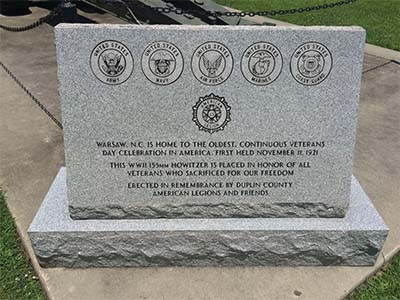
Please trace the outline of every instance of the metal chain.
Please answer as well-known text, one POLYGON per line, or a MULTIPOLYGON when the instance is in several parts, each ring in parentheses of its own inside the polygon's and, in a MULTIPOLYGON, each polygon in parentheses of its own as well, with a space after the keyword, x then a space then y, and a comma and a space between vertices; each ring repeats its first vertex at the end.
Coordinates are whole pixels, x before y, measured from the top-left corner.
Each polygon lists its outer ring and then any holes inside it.
MULTIPOLYGON (((242 17, 267 16, 284 15, 309 12, 332 8, 356 2, 358 0, 344 0, 336 2, 304 7, 281 10, 255 11, 239 11, 235 12, 231 11, 213 11, 203 10, 187 9, 183 9, 172 7, 150 7, 150 9, 162 14, 174 13, 179 15, 186 14, 194 14, 207 16, 220 17, 242 17)), ((123 2, 130 2, 134 5, 130 0, 126 0, 123 2)), ((145 8, 145 5, 141 6, 145 8)))
POLYGON ((53 114, 49 112, 45 106, 30 92, 14 74, 0 61, 0 65, 11 78, 22 88, 25 92, 46 115, 61 129, 63 129, 61 122, 57 120, 53 114))
POLYGON ((51 20, 60 14, 62 10, 60 6, 56 6, 53 10, 49 12, 49 14, 30 24, 25 26, 19 27, 13 27, 2 25, 0 23, 0 28, 5 30, 7 31, 16 32, 20 32, 29 30, 37 27, 41 25, 46 22, 50 21, 51 20))
MULTIPOLYGON (((353 3, 358 0, 343 0, 337 2, 297 8, 281 10, 257 11, 240 11, 236 12, 232 11, 213 11, 193 9, 183 9, 172 7, 148 7, 144 4, 138 5, 141 7, 147 7, 156 12, 165 14, 174 13, 179 15, 186 14, 192 14, 205 16, 222 17, 243 17, 266 16, 285 15, 298 13, 302 13, 321 10, 353 3)), ((12 32, 17 32, 26 31, 37 27, 59 15, 62 10, 60 6, 57 6, 47 15, 28 25, 20 27, 13 27, 2 25, 0 23, 0 28, 12 32)), ((118 2, 124 5, 129 3, 134 6, 138 6, 137 2, 133 3, 132 0, 105 0, 105 2, 118 2)), ((140 23, 134 15, 133 15, 135 20, 140 23)), ((129 9, 130 13, 133 14, 132 11, 129 9)), ((125 6, 129 8, 129 6, 125 6)))

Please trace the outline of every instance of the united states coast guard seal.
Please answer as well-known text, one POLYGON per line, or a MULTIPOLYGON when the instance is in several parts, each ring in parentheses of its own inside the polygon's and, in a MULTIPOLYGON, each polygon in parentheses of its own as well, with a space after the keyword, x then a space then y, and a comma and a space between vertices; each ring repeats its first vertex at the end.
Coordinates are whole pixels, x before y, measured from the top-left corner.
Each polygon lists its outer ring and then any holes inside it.
POLYGON ((147 46, 143 53, 142 58, 142 69, 145 76, 152 82, 158 85, 167 85, 172 83, 176 81, 182 73, 183 69, 183 59, 182 54, 176 46, 169 42, 162 41, 154 42, 147 46))
POLYGON ((220 97, 214 94, 210 94, 199 98, 198 102, 193 107, 193 120, 200 130, 207 132, 211 134, 220 131, 224 130, 225 127, 230 120, 231 112, 230 114, 231 107, 227 103, 224 97, 220 97))
POLYGON ((307 86, 311 86, 319 84, 325 80, 328 76, 332 68, 332 56, 328 48, 320 43, 314 42, 308 42, 298 47, 293 54, 291 60, 290 67, 291 73, 297 82, 307 86))
POLYGON ((93 73, 98 79, 104 83, 112 85, 117 85, 126 81, 132 73, 133 69, 133 61, 132 54, 126 46, 120 42, 111 40, 100 42, 93 50, 90 57, 90 65, 93 73))

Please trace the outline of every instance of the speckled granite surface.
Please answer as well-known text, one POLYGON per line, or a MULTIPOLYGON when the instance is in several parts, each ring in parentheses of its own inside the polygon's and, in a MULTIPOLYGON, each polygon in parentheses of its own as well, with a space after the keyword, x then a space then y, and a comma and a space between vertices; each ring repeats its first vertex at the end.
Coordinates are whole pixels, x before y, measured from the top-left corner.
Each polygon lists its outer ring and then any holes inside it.
POLYGON ((94 267, 151 266, 263 265, 370 265, 374 263, 388 233, 388 229, 355 178, 352 179, 351 199, 349 209, 345 218, 255 218, 215 219, 159 219, 137 220, 72 220, 68 212, 66 190, 66 170, 62 167, 29 229, 29 233, 34 250, 41 265, 45 267, 94 267))
POLYGON ((344 217, 348 206, 365 33, 360 27, 286 27, 158 26, 65 24, 56 27, 57 59, 64 130, 68 193, 71 215, 76 219, 259 217, 344 217), (259 163, 274 162, 283 163, 282 167, 265 167, 250 168, 250 172, 264 170, 263 174, 245 175, 243 169, 226 167, 172 168, 171 164, 176 162, 191 163, 259 163), (219 192, 214 187, 207 196, 197 196, 208 189, 174 189, 172 184, 219 183, 223 185, 219 192), (178 147, 132 147, 130 142, 156 145, 159 141, 176 143, 178 147), (235 188, 239 192, 224 194, 227 183, 240 186, 257 183, 262 187, 254 188, 235 188), (165 164, 169 167, 141 168, 126 165, 145 162, 165 164), (130 188, 137 183, 164 184, 165 188, 130 188), (219 175, 187 175, 188 171, 220 171, 219 175), (190 143, 206 141, 206 146, 181 148, 181 141, 190 143), (115 147, 100 147, 98 143, 126 142, 127 146, 115 147), (144 150, 150 152, 155 150, 165 150, 167 155, 142 155, 144 150), (245 147, 241 142, 265 142, 266 146, 245 147), (169 155, 174 151, 189 150, 194 152, 187 155, 169 155), (279 188, 264 188, 263 183, 280 184, 279 188), (216 155, 216 150, 233 151, 234 155, 222 154, 216 155), (183 171, 183 175, 164 175, 168 171, 183 171), (229 170, 243 172, 235 176, 228 175, 229 170), (211 96, 215 97, 207 103, 200 100, 211 96), (250 150, 268 154, 251 155, 250 150), (296 141, 308 146, 293 146, 296 141), (293 167, 286 167, 293 162, 297 164, 293 167), (148 175, 155 170, 158 175, 148 175), (127 174, 131 171, 138 176, 127 174), (118 60, 120 53, 124 59, 118 60), (295 172, 285 176, 288 171, 295 172))

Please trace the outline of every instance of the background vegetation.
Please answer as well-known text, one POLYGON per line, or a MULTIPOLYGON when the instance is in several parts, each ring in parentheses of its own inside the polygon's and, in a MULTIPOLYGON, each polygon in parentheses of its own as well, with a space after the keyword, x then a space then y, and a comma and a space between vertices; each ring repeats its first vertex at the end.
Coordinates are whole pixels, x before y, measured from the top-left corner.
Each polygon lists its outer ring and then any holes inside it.
MULTIPOLYGON (((367 32, 367 42, 379 46, 396 50, 400 50, 400 0, 357 0, 355 3, 349 4, 327 9, 305 13, 281 16, 277 15, 272 18, 299 25, 337 25, 346 26, 355 25, 363 27, 367 32)), ((337 2, 339 0, 214 0, 220 4, 236 8, 243 11, 266 10, 275 10, 297 8, 321 4, 337 2)))

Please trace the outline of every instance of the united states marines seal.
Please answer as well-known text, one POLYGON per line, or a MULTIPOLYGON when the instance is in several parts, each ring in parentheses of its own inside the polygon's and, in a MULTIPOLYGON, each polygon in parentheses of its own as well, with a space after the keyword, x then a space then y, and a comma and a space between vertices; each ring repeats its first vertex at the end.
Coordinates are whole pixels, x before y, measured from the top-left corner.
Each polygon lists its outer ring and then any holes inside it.
POLYGON ((111 40, 107 40, 100 43, 95 47, 91 53, 90 60, 90 64, 92 71, 96 78, 97 78, 104 83, 112 85, 117 85, 126 81, 132 73, 134 65, 132 54, 126 46, 120 42, 111 40))
POLYGON ((300 83, 307 86, 311 86, 319 84, 325 80, 328 76, 332 68, 332 55, 327 47, 320 43, 316 42, 307 42, 296 49, 293 54, 291 58, 290 68, 292 76, 300 83))
POLYGON ((179 78, 182 73, 184 64, 182 54, 180 50, 176 46, 169 42, 161 41, 156 41, 147 46, 143 53, 141 63, 143 72, 148 80, 149 79, 152 82, 159 85, 166 85, 170 84, 174 82, 179 78))
POLYGON ((224 45, 220 43, 216 42, 208 42, 199 46, 195 51, 193 55, 191 64, 193 73, 196 78, 202 83, 208 85, 218 85, 222 83, 228 79, 233 69, 233 58, 231 53, 228 48, 224 45))
POLYGON ((231 112, 230 114, 231 107, 227 103, 224 97, 220 97, 211 93, 211 94, 199 98, 198 102, 192 107, 193 111, 193 119, 194 123, 198 126, 199 130, 207 132, 211 134, 223 130, 227 124, 231 119, 231 112))
POLYGON ((242 57, 241 66, 242 73, 245 78, 251 83, 258 86, 267 85, 271 83, 276 80, 279 76, 282 70, 282 66, 283 62, 281 53, 277 47, 270 43, 264 42, 258 42, 248 47, 245 51, 242 57))

